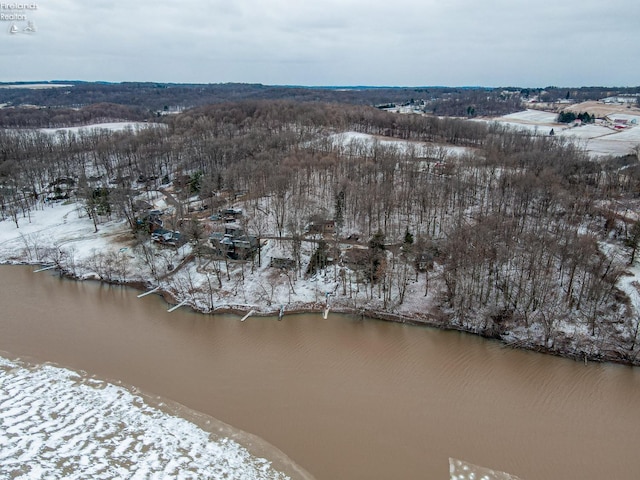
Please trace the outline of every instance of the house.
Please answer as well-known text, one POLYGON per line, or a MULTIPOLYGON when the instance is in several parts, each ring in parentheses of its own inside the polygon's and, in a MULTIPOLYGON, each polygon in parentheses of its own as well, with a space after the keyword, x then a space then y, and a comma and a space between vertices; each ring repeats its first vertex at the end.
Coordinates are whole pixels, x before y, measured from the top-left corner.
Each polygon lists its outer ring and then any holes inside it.
POLYGON ((75 185, 75 180, 68 178, 60 177, 62 178, 58 178, 49 184, 49 190, 46 196, 47 201, 64 200, 69 198, 75 185))
POLYGON ((621 126, 626 127, 636 126, 640 119, 640 115, 628 114, 617 113, 613 113, 606 116, 604 120, 615 127, 621 126))
POLYGON ((247 235, 244 230, 244 229, 238 226, 230 225, 226 225, 224 234, 229 236, 235 239, 239 239, 247 235))
POLYGON ((138 229, 142 229, 146 230, 150 233, 153 233, 160 229, 162 229, 164 225, 162 220, 159 215, 151 214, 150 212, 136 218, 136 222, 138 229))
POLYGON ((227 225, 224 232, 215 232, 210 235, 209 240, 213 248, 219 255, 223 255, 233 259, 246 259, 251 257, 257 251, 259 244, 257 237, 251 235, 247 235, 241 227, 231 225, 227 225))
POLYGON ((423 272, 429 270, 433 268, 434 260, 434 255, 430 252, 423 252, 416 255, 415 262, 415 266, 417 270, 423 272))
POLYGON ((230 208, 226 209, 225 209, 220 212, 221 216, 223 217, 225 222, 233 222, 237 220, 242 217, 243 213, 242 210, 230 208))
POLYGON ((307 232, 311 234, 333 234, 335 231, 335 221, 332 219, 325 219, 321 217, 313 216, 307 228, 307 232))
POLYGON ((152 240, 163 245, 168 245, 176 247, 183 245, 185 242, 184 238, 179 231, 171 231, 162 229, 158 229, 151 234, 152 240))
POLYGON ((631 105, 636 103, 639 95, 637 94, 622 94, 616 96, 608 97, 601 100, 604 104, 626 104, 631 105))

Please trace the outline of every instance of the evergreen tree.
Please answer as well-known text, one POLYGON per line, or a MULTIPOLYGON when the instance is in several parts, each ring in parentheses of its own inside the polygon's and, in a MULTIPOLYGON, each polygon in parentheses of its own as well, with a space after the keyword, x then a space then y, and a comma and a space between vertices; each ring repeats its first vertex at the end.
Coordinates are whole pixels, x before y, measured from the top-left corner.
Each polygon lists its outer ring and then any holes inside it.
POLYGON ((320 240, 316 250, 311 257, 307 270, 307 275, 312 276, 327 265, 328 251, 327 244, 324 240, 320 240))
POLYGON ((384 252, 386 248, 384 243, 385 236, 380 229, 371 238, 368 243, 369 249, 369 260, 367 276, 372 284, 377 282, 379 280, 378 275, 380 266, 384 257, 384 252))
POLYGON ((334 219, 338 231, 343 228, 344 222, 345 196, 344 191, 341 191, 335 195, 334 203, 335 215, 334 219))

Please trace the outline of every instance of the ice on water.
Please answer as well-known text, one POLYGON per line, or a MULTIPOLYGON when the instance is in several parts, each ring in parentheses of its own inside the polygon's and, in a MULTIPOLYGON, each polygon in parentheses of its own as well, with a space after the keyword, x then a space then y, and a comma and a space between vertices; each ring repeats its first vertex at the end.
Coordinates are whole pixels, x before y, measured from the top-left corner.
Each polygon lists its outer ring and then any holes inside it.
POLYGON ((269 461, 254 456, 240 444, 226 437, 218 438, 186 420, 166 413, 145 403, 144 399, 124 388, 49 365, 30 366, 0 357, 0 470, 0 479, 43 479, 47 478, 90 479, 128 478, 133 479, 284 479, 289 477, 273 468, 269 461))
POLYGON ((449 459, 450 471, 450 480, 520 480, 518 477, 502 472, 492 470, 474 465, 464 461, 451 458, 449 459))

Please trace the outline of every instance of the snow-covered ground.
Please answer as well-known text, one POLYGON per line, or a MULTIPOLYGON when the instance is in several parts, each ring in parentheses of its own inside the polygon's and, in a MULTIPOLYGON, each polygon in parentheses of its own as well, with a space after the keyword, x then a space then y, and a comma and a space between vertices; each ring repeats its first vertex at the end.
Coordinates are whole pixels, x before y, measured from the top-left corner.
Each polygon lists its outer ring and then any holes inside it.
POLYGON ((610 135, 602 136, 589 139, 586 145, 587 150, 595 155, 601 156, 614 155, 625 155, 631 153, 633 148, 640 145, 640 126, 634 126, 618 132, 614 132, 610 135))
POLYGON ((138 129, 147 128, 160 125, 160 124, 140 122, 130 122, 112 122, 91 124, 82 126, 55 128, 45 128, 39 129, 41 132, 54 134, 61 131, 69 132, 76 134, 82 131, 106 130, 113 131, 121 131, 130 128, 134 130, 138 129))
MULTIPOLYGON (((630 123, 626 129, 618 130, 604 123, 575 126, 570 126, 556 122, 557 113, 534 110, 528 110, 502 116, 491 120, 512 128, 530 131, 542 135, 548 135, 553 128, 555 135, 570 138, 576 141, 594 156, 623 155, 631 153, 633 148, 640 144, 640 126, 630 123)), ((640 121, 640 117, 628 114, 616 114, 611 117, 629 120, 640 121)))
POLYGON ((99 251, 117 250, 123 247, 113 239, 123 233, 125 226, 122 222, 110 222, 99 226, 99 233, 94 233, 93 223, 79 205, 74 203, 52 203, 39 210, 32 211, 29 218, 19 217, 18 226, 11 220, 0 221, 0 262, 22 262, 37 263, 43 259, 47 249, 62 249, 73 251, 78 261, 85 260, 99 251))
MULTIPOLYGON (((327 307, 331 310, 377 311, 386 306, 386 312, 421 318, 433 303, 432 291, 425 297, 425 278, 423 273, 416 282, 411 274, 405 299, 401 304, 385 303, 378 287, 372 290, 357 281, 357 273, 346 267, 330 265, 309 278, 300 278, 294 273, 270 267, 270 258, 293 258, 292 241, 273 238, 262 240, 261 262, 226 262, 205 257, 193 259, 181 265, 193 253, 190 244, 177 248, 159 246, 147 241, 146 251, 133 245, 133 238, 125 221, 109 221, 98 225, 98 232, 82 207, 72 202, 56 202, 32 211, 28 218, 18 217, 19 229, 10 218, 0 222, 0 263, 28 263, 42 265, 61 264, 67 272, 81 279, 99 279, 117 282, 135 282, 170 293, 177 303, 182 303, 204 312, 225 310, 250 311, 273 314, 283 308, 285 312, 311 308, 320 312, 327 307)), ((313 240, 301 242, 301 262, 306 266, 317 245, 313 240)), ((152 192, 144 198, 158 208, 165 204, 165 198, 158 192, 152 192)), ((357 248, 351 245, 341 245, 342 249, 357 248)))
POLYGON ((160 401, 157 408, 149 405, 145 398, 127 389, 50 365, 32 366, 0 357, 0 478, 22 480, 58 478, 73 479, 109 479, 120 478, 143 479, 194 479, 198 478, 251 480, 256 479, 283 480, 291 477, 274 469, 268 460, 254 456, 239 443, 216 432, 228 430, 211 419, 209 432, 184 419, 161 410, 164 405, 160 401))
POLYGON ((640 124, 640 115, 636 114, 614 113, 607 116, 611 121, 617 121, 621 120, 633 124, 640 124))
POLYGON ((500 121, 529 122, 538 124, 555 123, 558 117, 557 113, 530 109, 527 110, 510 114, 500 117, 500 121))
POLYGON ((345 148, 352 148, 362 147, 367 151, 371 152, 375 145, 393 149, 400 153, 406 153, 411 150, 414 152, 416 157, 428 158, 436 156, 436 150, 441 150, 451 156, 458 157, 470 152, 470 148, 450 145, 444 145, 440 146, 432 143, 403 140, 350 131, 330 135, 329 138, 335 143, 345 148))
POLYGON ((616 135, 616 132, 605 126, 597 124, 589 124, 577 127, 569 128, 563 126, 557 129, 558 135, 571 137, 582 140, 590 140, 610 135, 616 135))

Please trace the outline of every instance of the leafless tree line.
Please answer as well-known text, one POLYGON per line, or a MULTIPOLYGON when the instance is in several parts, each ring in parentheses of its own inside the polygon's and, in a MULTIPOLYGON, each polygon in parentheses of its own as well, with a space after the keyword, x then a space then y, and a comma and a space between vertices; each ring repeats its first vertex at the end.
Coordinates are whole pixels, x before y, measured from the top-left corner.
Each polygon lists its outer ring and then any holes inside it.
POLYGON ((589 158, 581 148, 562 139, 510 131, 497 125, 431 117, 394 115, 371 108, 325 104, 278 102, 244 102, 199 108, 171 118, 165 125, 136 131, 44 134, 36 132, 0 132, 0 208, 18 226, 64 178, 76 181, 70 192, 83 201, 97 228, 102 218, 126 217, 134 231, 137 218, 132 196, 144 190, 154 190, 171 181, 182 187, 181 199, 198 194, 211 210, 240 202, 247 213, 246 227, 259 235, 299 238, 313 214, 338 220, 335 241, 356 235, 365 242, 379 233, 387 245, 386 253, 362 267, 363 273, 352 278, 343 268, 334 270, 345 294, 355 280, 390 308, 404 302, 408 284, 424 274, 427 288, 437 288, 445 321, 484 334, 499 337, 515 327, 543 331, 545 348, 554 348, 573 341, 558 334, 558 321, 574 324, 611 349, 636 351, 637 343, 624 298, 615 287, 623 267, 601 249, 603 240, 622 241, 633 234, 628 221, 606 206, 613 198, 623 202, 637 194, 640 178, 635 157, 599 161, 589 158), (425 142, 401 147, 381 141, 344 140, 334 134, 347 131, 365 133, 382 138, 425 142), (467 147, 466 153, 452 153, 451 145, 467 147))

